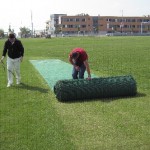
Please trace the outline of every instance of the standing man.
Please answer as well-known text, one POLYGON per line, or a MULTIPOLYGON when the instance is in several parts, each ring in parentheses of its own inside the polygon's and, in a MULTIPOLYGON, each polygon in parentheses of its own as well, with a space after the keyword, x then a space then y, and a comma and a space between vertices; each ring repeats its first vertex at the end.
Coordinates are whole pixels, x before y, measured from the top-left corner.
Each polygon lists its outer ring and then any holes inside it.
POLYGON ((10 87, 13 83, 13 73, 15 70, 16 78, 16 84, 20 84, 21 77, 20 74, 20 62, 22 62, 24 54, 24 48, 20 40, 19 40, 15 38, 15 34, 14 33, 10 33, 8 37, 8 40, 5 42, 3 52, 2 57, 0 61, 2 62, 5 56, 6 56, 6 52, 8 54, 7 61, 7 72, 8 82, 7 87, 10 87))
POLYGON ((72 50, 69 55, 69 60, 72 65, 73 65, 73 70, 72 75, 73 79, 83 79, 84 77, 85 70, 87 71, 88 75, 88 79, 91 79, 90 69, 88 61, 88 56, 86 52, 83 48, 76 48, 72 50), (79 78, 78 76, 79 73, 79 78))

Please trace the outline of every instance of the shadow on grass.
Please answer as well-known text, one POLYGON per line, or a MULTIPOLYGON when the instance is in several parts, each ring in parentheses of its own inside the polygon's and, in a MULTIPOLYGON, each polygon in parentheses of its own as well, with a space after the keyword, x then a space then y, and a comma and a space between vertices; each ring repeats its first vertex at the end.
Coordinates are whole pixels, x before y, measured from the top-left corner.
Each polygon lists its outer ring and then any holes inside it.
POLYGON ((68 103, 81 103, 85 102, 98 101, 107 102, 111 102, 116 100, 125 99, 123 100, 128 99, 135 99, 141 97, 146 97, 146 94, 144 93, 138 93, 134 96, 129 96, 115 97, 103 98, 95 99, 91 99, 77 100, 62 101, 59 102, 68 103))
POLYGON ((48 89, 40 88, 42 87, 28 85, 24 83, 21 83, 19 86, 19 88, 33 91, 38 91, 42 93, 48 93, 49 90, 48 89))
POLYGON ((111 102, 116 100, 125 99, 123 100, 128 99, 135 99, 139 97, 144 97, 147 95, 144 93, 138 93, 134 96, 128 96, 118 97, 108 98, 104 98, 99 101, 106 102, 111 102))
POLYGON ((144 93, 137 93, 135 97, 146 97, 146 94, 144 93))

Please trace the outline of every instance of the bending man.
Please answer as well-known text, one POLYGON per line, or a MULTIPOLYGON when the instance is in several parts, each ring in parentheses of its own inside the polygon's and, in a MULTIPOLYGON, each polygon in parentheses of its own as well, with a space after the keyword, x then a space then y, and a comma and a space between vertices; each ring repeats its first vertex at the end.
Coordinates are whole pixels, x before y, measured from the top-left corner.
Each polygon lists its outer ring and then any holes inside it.
POLYGON ((90 69, 88 61, 88 56, 86 52, 83 48, 76 48, 72 50, 69 55, 69 60, 70 62, 73 66, 73 70, 72 75, 73 79, 83 79, 84 77, 85 70, 87 71, 88 75, 88 79, 91 79, 90 69))

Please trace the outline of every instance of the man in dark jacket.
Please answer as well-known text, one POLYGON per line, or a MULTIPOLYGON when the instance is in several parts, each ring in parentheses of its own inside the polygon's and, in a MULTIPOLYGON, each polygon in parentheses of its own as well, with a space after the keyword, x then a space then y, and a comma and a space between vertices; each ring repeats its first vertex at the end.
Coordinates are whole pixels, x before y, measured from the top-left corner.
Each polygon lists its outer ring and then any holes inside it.
POLYGON ((7 58, 7 70, 8 82, 7 87, 10 87, 13 83, 13 73, 15 70, 16 80, 16 84, 20 84, 21 77, 20 74, 20 62, 22 62, 24 54, 24 48, 20 40, 16 39, 15 35, 14 33, 10 33, 7 41, 5 42, 3 52, 2 57, 0 61, 2 62, 7 52, 8 57, 7 58))

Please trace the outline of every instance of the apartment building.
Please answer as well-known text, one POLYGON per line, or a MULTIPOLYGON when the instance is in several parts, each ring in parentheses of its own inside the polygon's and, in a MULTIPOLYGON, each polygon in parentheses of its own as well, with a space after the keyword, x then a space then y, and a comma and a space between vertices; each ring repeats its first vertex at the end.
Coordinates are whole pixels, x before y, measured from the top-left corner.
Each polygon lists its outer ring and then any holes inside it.
POLYGON ((86 33, 91 31, 93 26, 93 24, 92 17, 86 14, 79 14, 81 15, 71 16, 62 16, 61 18, 61 22, 60 27, 61 25, 61 31, 66 33, 70 33, 72 34, 81 32, 79 33, 86 33))
POLYGON ((128 34, 135 33, 150 33, 150 16, 137 17, 121 16, 90 16, 87 14, 80 14, 73 16, 68 16, 65 14, 53 14, 50 19, 51 23, 50 28, 52 29, 51 32, 52 33, 74 34, 97 34, 116 33, 130 33, 128 34))
POLYGON ((150 16, 146 17, 125 17, 121 16, 123 17, 113 16, 102 16, 100 17, 99 18, 99 30, 102 31, 106 31, 108 33, 113 33, 117 32, 126 33, 146 33, 150 32, 150 16))

